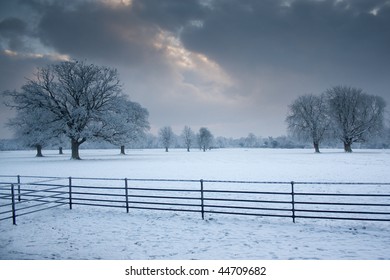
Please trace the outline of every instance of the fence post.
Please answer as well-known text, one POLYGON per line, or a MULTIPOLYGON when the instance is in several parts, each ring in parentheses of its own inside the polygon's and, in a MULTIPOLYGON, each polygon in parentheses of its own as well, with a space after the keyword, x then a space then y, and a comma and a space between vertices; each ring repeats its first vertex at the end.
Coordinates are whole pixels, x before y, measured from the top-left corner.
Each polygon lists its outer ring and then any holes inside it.
POLYGON ((291 187, 292 203, 292 213, 293 223, 295 223, 295 198, 294 185, 294 181, 291 181, 291 187))
POLYGON ((126 210, 128 214, 129 212, 129 208, 128 193, 128 179, 126 178, 124 179, 125 183, 125 190, 126 206, 126 210))
POLYGON ((17 175, 18 190, 18 199, 19 203, 21 200, 21 189, 20 185, 21 181, 20 179, 20 175, 17 175))
POLYGON ((72 179, 73 178, 69 177, 69 209, 72 210, 72 179))
POLYGON ((201 192, 201 210, 202 220, 204 220, 204 190, 203 179, 200 180, 201 192))
POLYGON ((16 216, 15 199, 14 188, 14 184, 11 184, 11 193, 12 209, 12 213, 13 225, 16 225, 16 216))

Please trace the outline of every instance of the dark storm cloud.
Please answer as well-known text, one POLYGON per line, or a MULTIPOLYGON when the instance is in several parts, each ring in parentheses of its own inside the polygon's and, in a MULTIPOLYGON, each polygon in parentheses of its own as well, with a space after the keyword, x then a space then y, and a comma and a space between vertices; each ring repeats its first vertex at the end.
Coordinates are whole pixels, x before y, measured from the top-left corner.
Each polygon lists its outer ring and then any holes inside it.
POLYGON ((25 22, 18 18, 10 17, 0 21, 0 37, 5 41, 4 45, 10 49, 19 50, 23 50, 24 48, 23 37, 26 33, 27 29, 27 25, 25 22))
POLYGON ((136 62, 141 63, 145 57, 148 49, 148 41, 155 31, 154 27, 147 25, 149 23, 141 24, 131 8, 117 9, 109 9, 101 3, 89 2, 83 2, 71 9, 66 9, 66 2, 62 2, 46 7, 46 8, 38 27, 41 41, 46 45, 54 48, 60 52, 68 54, 74 57, 87 57, 91 59, 111 59, 116 62, 125 60, 127 63, 136 62))
POLYGON ((42 15, 37 28, 37 34, 42 43, 63 53, 69 54, 73 57, 88 57, 92 59, 109 59, 115 62, 136 63, 143 63, 145 59, 158 59, 158 54, 154 55, 153 40, 160 30, 178 30, 196 11, 199 6, 196 1, 134 1, 130 6, 109 6, 107 2, 91 1, 70 1, 46 2, 34 1, 28 5, 42 15))
POLYGON ((0 32, 1 36, 7 37, 11 37, 15 35, 20 35, 24 33, 26 29, 26 23, 21 20, 20 19, 11 17, 12 18, 7 18, 1 21, 0 22, 0 32))
POLYGON ((214 1, 214 7, 204 19, 203 28, 190 28, 183 32, 182 39, 187 48, 207 54, 236 73, 245 73, 252 72, 254 68, 263 68, 268 67, 295 71, 312 73, 313 70, 326 71, 354 71, 362 70, 369 73, 376 73, 388 68, 390 41, 390 5, 380 5, 386 1, 292 1, 290 6, 283 5, 284 1, 214 1), (376 7, 382 7, 376 15, 368 13, 376 7))
POLYGON ((387 64, 390 58, 390 5, 383 1, 323 1, 303 0, 295 1, 273 0, 258 1, 248 0, 210 0, 208 6, 202 5, 202 1, 162 0, 134 0, 130 6, 118 8, 110 8, 98 1, 72 1, 48 2, 33 1, 29 4, 36 7, 42 15, 37 30, 40 40, 45 44, 63 53, 78 57, 103 58, 119 61, 142 63, 146 58, 157 59, 151 46, 153 37, 162 29, 178 34, 187 49, 204 54, 213 59, 234 75, 240 75, 244 77, 249 73, 256 73, 255 69, 269 69, 295 71, 312 74, 314 69, 322 75, 327 75, 337 72, 346 75, 377 74, 388 68, 387 64), (202 23, 201 27, 189 24, 194 20, 202 23), (375 8, 379 8, 377 15, 370 14, 375 8))
POLYGON ((201 5, 201 2, 197 0, 185 0, 187 1, 179 0, 164 1, 146 0, 134 0, 133 3, 133 7, 135 11, 140 17, 149 22, 153 22, 162 28, 167 29, 176 33, 179 29, 187 24, 189 20, 196 20, 204 16, 206 11, 205 7, 201 5))

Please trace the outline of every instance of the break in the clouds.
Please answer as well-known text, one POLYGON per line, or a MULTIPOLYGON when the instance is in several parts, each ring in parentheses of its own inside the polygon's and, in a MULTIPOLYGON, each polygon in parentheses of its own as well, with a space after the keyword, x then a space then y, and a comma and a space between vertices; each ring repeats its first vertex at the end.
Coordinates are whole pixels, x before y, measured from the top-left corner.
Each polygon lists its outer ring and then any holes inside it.
MULTIPOLYGON (((287 107, 297 96, 307 93, 319 93, 331 86, 342 84, 360 87, 369 93, 383 96, 390 104, 390 0, 266 0, 262 1, 246 0, 120 0, 24 1, 4 0, 0 5, 0 86, 1 90, 18 88, 36 67, 62 60, 73 59, 86 59, 91 62, 118 68, 127 95, 149 109, 153 131, 170 124, 178 134, 186 124, 196 129, 206 125, 215 135, 234 136, 246 136, 250 131, 260 136, 284 134, 287 107)), ((0 117, 3 124, 10 113, 3 110, 0 117)), ((5 137, 7 132, 3 129, 1 133, 5 137)))

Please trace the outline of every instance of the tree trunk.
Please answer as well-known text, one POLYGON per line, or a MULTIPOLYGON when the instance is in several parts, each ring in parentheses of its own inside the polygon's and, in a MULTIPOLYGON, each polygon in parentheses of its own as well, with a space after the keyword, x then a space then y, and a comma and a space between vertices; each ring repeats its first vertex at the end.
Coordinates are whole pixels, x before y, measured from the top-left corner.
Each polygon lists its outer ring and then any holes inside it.
POLYGON ((81 159, 79 155, 79 148, 80 144, 77 140, 73 139, 71 139, 71 150, 72 152, 71 159, 79 160, 81 159))
POLYGON ((59 147, 59 154, 62 155, 63 153, 63 148, 61 147, 59 147))
POLYGON ((314 142, 313 145, 314 145, 315 153, 320 153, 319 147, 319 143, 314 142))
POLYGON ((165 152, 168 152, 168 147, 166 147, 165 150, 165 152))
POLYGON ((125 155, 125 147, 123 144, 120 148, 120 153, 121 155, 125 155))
POLYGON ((190 152, 190 148, 191 147, 187 146, 187 152, 190 152))
POLYGON ((352 143, 348 142, 344 142, 344 151, 348 153, 351 153, 352 152, 352 148, 351 147, 352 143))
POLYGON ((36 148, 37 152, 36 157, 43 157, 42 150, 42 145, 36 145, 36 148))

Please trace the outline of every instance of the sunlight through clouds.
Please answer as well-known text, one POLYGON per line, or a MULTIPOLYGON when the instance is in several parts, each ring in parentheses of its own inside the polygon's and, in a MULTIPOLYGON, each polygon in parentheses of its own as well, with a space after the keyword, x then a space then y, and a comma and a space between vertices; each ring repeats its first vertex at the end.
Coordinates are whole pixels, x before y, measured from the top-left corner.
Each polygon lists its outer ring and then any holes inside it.
POLYGON ((69 55, 54 53, 45 53, 47 54, 42 53, 24 52, 20 52, 14 51, 7 49, 6 48, 3 52, 6 56, 18 58, 29 58, 36 59, 47 58, 54 61, 69 61, 70 59, 69 55))
POLYGON ((5 51, 4 49, 4 54, 11 57, 14 57, 18 55, 18 53, 14 51, 7 49, 5 51))
POLYGON ((104 4, 114 7, 118 7, 123 6, 128 7, 126 6, 131 6, 133 1, 131 0, 101 0, 104 4))
POLYGON ((369 15, 370 14, 374 16, 377 16, 381 11, 382 9, 390 7, 390 1, 386 1, 385 3, 380 3, 382 4, 378 5, 369 11, 369 15))
POLYGON ((165 55, 169 63, 173 69, 180 77, 182 85, 188 89, 200 99, 204 101, 219 102, 229 102, 230 97, 225 95, 223 92, 235 85, 231 77, 214 61, 209 58, 204 54, 192 52, 185 48, 179 38, 175 37, 173 34, 163 30, 160 30, 154 41, 154 47, 165 55))

